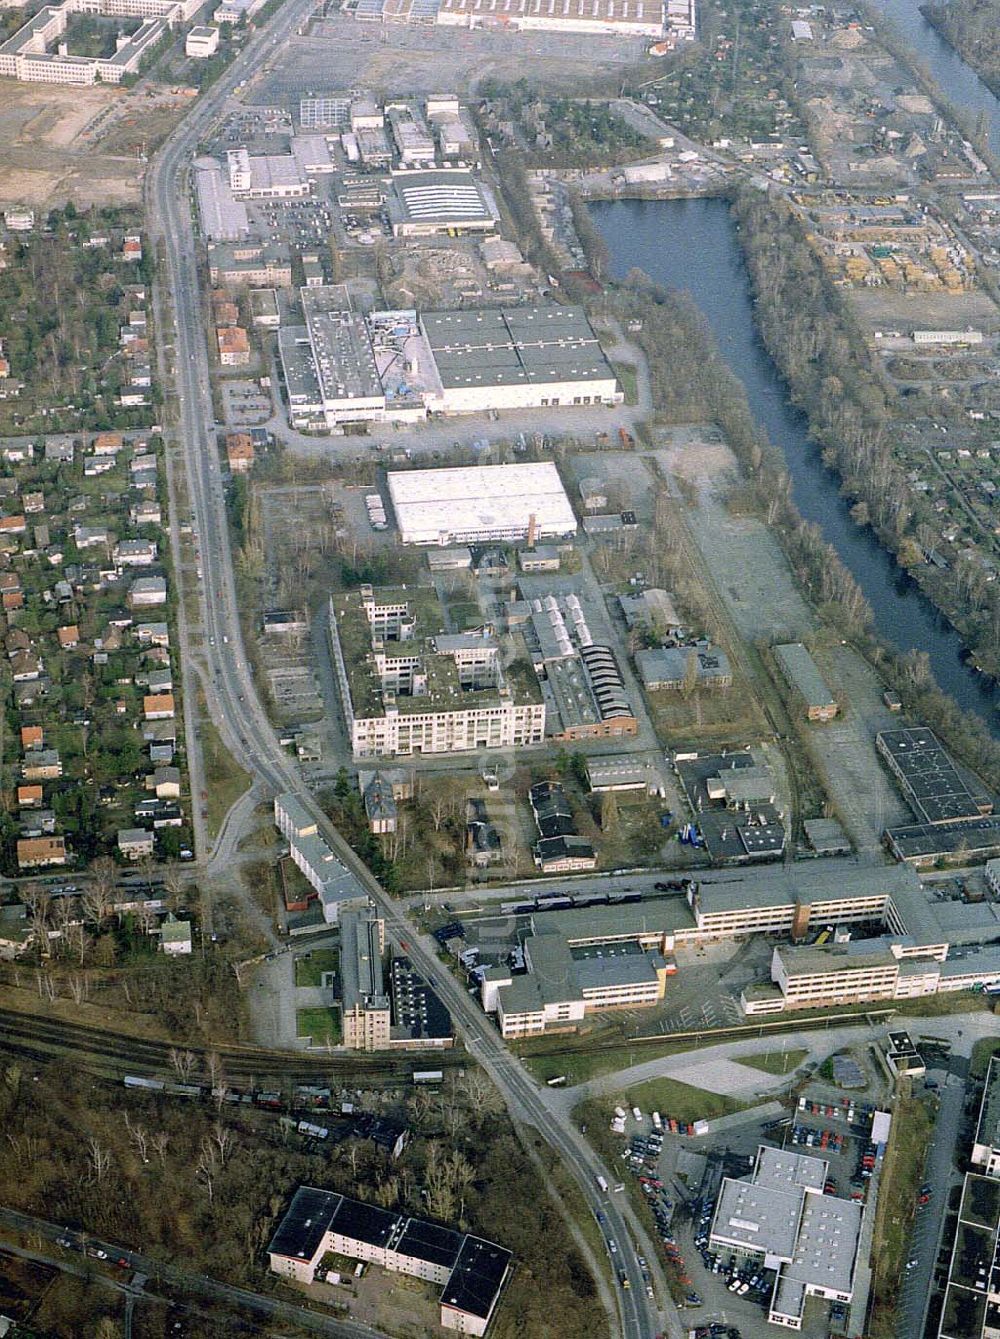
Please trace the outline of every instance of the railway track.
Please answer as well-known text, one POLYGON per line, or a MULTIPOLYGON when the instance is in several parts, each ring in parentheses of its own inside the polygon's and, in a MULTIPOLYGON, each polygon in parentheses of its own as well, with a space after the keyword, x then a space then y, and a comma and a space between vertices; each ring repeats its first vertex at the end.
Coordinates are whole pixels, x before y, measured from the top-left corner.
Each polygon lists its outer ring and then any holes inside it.
POLYGON ((830 1014, 817 1017, 789 1017, 721 1027, 709 1027, 693 1030, 622 1037, 593 1043, 584 1048, 567 1045, 528 1051, 524 1058, 530 1060, 569 1058, 583 1054, 598 1054, 626 1049, 640 1053, 644 1048, 669 1043, 686 1043, 700 1047, 757 1037, 762 1039, 787 1034, 866 1024, 885 1024, 897 1013, 897 1007, 870 1009, 864 1012, 830 1014))
POLYGON ((209 1047, 138 1038, 88 1025, 49 1019, 0 1008, 0 1050, 36 1060, 72 1059, 88 1068, 120 1078, 127 1073, 160 1075, 172 1072, 171 1050, 189 1051, 196 1057, 195 1072, 206 1072, 208 1053, 218 1055, 227 1078, 286 1083, 318 1081, 321 1077, 342 1074, 363 1082, 382 1083, 408 1080, 414 1070, 429 1065, 438 1070, 456 1069, 468 1062, 463 1051, 434 1051, 432 1062, 426 1053, 408 1053, 404 1056, 370 1055, 358 1053, 292 1053, 232 1044, 209 1047))

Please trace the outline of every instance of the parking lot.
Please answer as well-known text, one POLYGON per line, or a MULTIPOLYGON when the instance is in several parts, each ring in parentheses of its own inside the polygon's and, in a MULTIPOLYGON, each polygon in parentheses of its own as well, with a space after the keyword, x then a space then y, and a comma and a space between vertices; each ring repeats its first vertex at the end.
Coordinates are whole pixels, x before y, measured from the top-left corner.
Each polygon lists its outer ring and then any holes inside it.
MULTIPOLYGON (((869 1138, 873 1112, 882 1093, 876 1084, 857 1096, 822 1082, 810 1083, 785 1115, 728 1129, 711 1141, 690 1135, 665 1113, 639 1112, 621 1105, 615 1109, 614 1129, 627 1138, 623 1164, 649 1202, 668 1268, 684 1297, 684 1306, 697 1339, 761 1339, 775 1332, 766 1317, 775 1282, 775 1271, 737 1251, 713 1248, 709 1239, 722 1178, 745 1178, 752 1172, 760 1144, 787 1148, 827 1161, 828 1169, 824 1193, 864 1204, 875 1169, 876 1151, 869 1138)), ((845 1332, 848 1316, 846 1306, 809 1297, 805 1309, 802 1334, 820 1339, 845 1332)))

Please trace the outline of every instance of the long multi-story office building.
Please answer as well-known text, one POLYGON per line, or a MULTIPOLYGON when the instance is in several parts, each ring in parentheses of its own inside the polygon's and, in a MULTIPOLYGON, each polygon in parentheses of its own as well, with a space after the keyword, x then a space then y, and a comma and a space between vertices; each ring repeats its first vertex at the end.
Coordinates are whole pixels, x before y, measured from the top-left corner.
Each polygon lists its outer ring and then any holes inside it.
POLYGON ((974 1167, 982 1170, 985 1175, 994 1178, 1000 1178, 1000 1058, 995 1056, 991 1059, 985 1083, 970 1161, 974 1167))
POLYGON ((330 632, 331 650, 354 758, 523 747, 544 742, 545 708, 535 675, 521 645, 508 638, 506 668, 501 642, 485 630, 454 634, 446 633, 443 612, 433 590, 376 590, 366 584, 357 592, 334 596, 330 602, 330 632))
POLYGON ((276 795, 274 802, 274 824, 288 841, 290 857, 317 894, 326 922, 333 925, 338 921, 341 904, 364 895, 363 888, 354 874, 344 866, 319 831, 317 822, 298 798, 290 792, 276 795))
POLYGON ((994 1057, 990 1063, 981 1102, 970 1159, 974 1171, 966 1173, 954 1229, 954 1236, 938 1331, 939 1339, 996 1339, 1000 1332, 1000 1059, 994 1057))
POLYGON ((572 966, 519 976, 501 967, 490 968, 480 986, 485 1010, 496 1013, 506 1035, 525 1035, 556 1027, 575 1027, 588 1009, 651 1003, 657 998, 648 966, 615 957, 621 951, 667 958, 676 949, 714 940, 764 934, 790 940, 774 946, 770 981, 747 985, 741 1002, 747 1015, 919 997, 1000 984, 1000 916, 976 906, 938 910, 909 866, 852 866, 834 858, 775 867, 708 872, 689 885, 686 897, 652 897, 622 904, 533 914, 533 937, 524 942, 541 962, 554 964, 556 950, 539 937, 560 936, 572 966), (608 965, 589 995, 573 976, 595 970, 579 962, 587 948, 599 948, 608 965), (862 928, 865 937, 851 941, 849 927, 862 928), (819 945, 814 940, 834 933, 834 942, 819 945), (961 952, 949 957, 952 944, 961 945, 961 952))
POLYGON ((548 1030, 573 1030, 589 1012, 619 1008, 649 1007, 663 999, 667 978, 675 966, 658 952, 616 950, 609 944, 584 946, 570 943, 558 927, 539 918, 535 933, 523 941, 526 974, 514 975, 499 966, 486 971, 480 989, 485 1011, 495 1013, 502 1034, 506 1039, 540 1034, 548 1030))

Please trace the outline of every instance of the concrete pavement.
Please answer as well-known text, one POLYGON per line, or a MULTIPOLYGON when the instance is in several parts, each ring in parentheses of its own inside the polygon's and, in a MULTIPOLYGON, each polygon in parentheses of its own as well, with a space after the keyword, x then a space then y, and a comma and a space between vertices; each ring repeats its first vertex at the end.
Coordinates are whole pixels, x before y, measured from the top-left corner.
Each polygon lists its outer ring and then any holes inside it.
MULTIPOLYGON (((863 1024, 838 1026, 822 1031, 750 1037, 642 1061, 572 1087, 551 1090, 568 1111, 581 1100, 618 1092, 654 1078, 668 1077, 714 1093, 740 1097, 744 1100, 769 1096, 786 1088, 804 1069, 822 1064, 825 1059, 848 1046, 868 1044, 886 1029, 863 1024), (808 1057, 785 1075, 773 1075, 738 1062, 740 1057, 780 1051, 783 1044, 789 1049, 808 1049, 808 1057)), ((968 1013, 926 1018, 899 1015, 893 1019, 892 1027, 908 1030, 912 1037, 924 1032, 952 1041, 954 1057, 968 1057, 975 1040, 996 1035, 996 1017, 985 1010, 968 1013)), ((642 1055, 642 1048, 636 1045, 635 1054, 642 1055)))

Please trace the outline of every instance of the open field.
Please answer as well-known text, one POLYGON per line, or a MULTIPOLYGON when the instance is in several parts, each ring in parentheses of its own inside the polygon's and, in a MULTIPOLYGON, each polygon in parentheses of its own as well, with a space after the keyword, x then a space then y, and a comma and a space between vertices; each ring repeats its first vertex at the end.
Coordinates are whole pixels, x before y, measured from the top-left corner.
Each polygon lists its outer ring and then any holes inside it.
POLYGON ((601 73, 611 74, 635 63, 645 50, 646 41, 591 37, 582 43, 577 36, 533 32, 523 35, 422 27, 390 26, 374 31, 352 19, 333 14, 310 25, 309 35, 293 37, 253 86, 247 101, 266 104, 313 89, 366 86, 413 95, 431 93, 444 86, 461 93, 488 78, 511 82, 523 77, 528 59, 545 70, 545 85, 577 92, 601 73))
POLYGON ((300 987, 322 987, 324 973, 336 971, 339 965, 339 953, 333 949, 314 949, 309 954, 295 958, 295 986, 300 987))
POLYGON ((201 738, 205 765, 207 824, 209 830, 213 835, 217 833, 229 810, 246 790, 250 783, 250 776, 235 761, 224 745, 217 729, 212 723, 203 717, 199 724, 199 734, 201 738))
POLYGON ((338 1011, 328 1007, 311 1007, 296 1010, 297 1031, 299 1038, 310 1037, 313 1046, 339 1045, 342 1039, 338 1011))
POLYGON ((139 149, 148 154, 173 126, 190 101, 167 91, 121 90, 98 84, 91 87, 62 87, 44 84, 26 84, 4 79, 0 96, 0 207, 19 204, 42 210, 71 200, 79 207, 131 204, 140 201, 144 164, 136 154, 139 149))
MULTIPOLYGON (((707 1091, 668 1077, 661 1077, 630 1087, 619 1095, 631 1107, 637 1107, 645 1112, 653 1109, 680 1121, 691 1122, 702 1119, 709 1120, 742 1110, 749 1104, 725 1095, 707 1091)), ((608 1102, 613 1106, 615 1100, 608 1098, 608 1102)))
POLYGON ((985 330, 996 330, 998 322, 997 308, 986 293, 981 291, 958 293, 896 293, 884 285, 877 289, 851 291, 851 302, 863 323, 871 328, 885 329, 888 325, 897 325, 906 330, 914 326, 926 328, 964 329, 969 326, 985 330))

